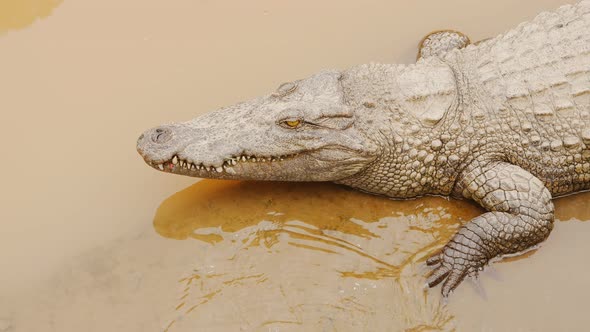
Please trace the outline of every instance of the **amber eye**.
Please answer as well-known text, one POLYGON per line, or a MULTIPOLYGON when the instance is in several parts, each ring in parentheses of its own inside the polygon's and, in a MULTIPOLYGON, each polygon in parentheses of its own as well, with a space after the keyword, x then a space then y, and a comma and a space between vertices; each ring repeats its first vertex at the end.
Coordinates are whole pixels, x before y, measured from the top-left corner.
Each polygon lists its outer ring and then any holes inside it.
POLYGON ((290 119, 288 120, 283 120, 281 123, 284 127, 292 129, 298 128, 302 123, 302 121, 298 119, 290 119))
POLYGON ((297 127, 300 123, 302 121, 298 120, 294 120, 290 121, 286 121, 286 124, 290 127, 297 127))

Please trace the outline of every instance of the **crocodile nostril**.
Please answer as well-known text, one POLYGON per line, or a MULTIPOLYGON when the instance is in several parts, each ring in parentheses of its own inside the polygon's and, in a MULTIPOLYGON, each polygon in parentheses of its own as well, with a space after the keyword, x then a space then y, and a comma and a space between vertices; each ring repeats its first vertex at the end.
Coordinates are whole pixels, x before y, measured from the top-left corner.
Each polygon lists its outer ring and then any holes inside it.
POLYGON ((162 144, 168 142, 172 137, 172 130, 168 128, 159 128, 155 129, 151 137, 152 141, 155 143, 162 144))

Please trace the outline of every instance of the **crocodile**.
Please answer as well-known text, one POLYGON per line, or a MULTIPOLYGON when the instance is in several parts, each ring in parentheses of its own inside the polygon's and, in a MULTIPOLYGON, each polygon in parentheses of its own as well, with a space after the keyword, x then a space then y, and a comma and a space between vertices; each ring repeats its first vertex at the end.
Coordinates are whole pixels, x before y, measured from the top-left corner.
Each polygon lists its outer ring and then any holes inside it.
POLYGON ((554 221, 554 197, 590 189, 590 0, 585 0, 538 16, 494 38, 472 45, 460 33, 440 32, 425 39, 418 62, 409 65, 371 63, 340 70, 324 70, 307 78, 282 84, 272 93, 211 112, 190 121, 159 126, 145 131, 137 140, 137 149, 147 164, 159 171, 202 178, 285 181, 329 181, 349 186, 365 192, 400 199, 407 199, 427 195, 440 195, 473 200, 487 211, 463 225, 443 248, 425 260, 432 267, 426 281, 427 286, 433 287, 442 282, 441 293, 445 299, 467 277, 475 277, 492 261, 537 248, 550 234, 554 221))

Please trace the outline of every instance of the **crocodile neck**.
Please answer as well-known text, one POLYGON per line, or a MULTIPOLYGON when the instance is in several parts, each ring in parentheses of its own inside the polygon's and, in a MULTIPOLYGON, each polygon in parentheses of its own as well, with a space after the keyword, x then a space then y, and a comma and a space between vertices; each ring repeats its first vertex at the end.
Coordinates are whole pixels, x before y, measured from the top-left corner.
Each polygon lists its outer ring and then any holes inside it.
POLYGON ((461 57, 455 56, 444 60, 431 59, 408 66, 374 64, 355 67, 349 71, 343 83, 345 90, 355 92, 347 94, 349 103, 356 107, 367 107, 364 124, 368 121, 367 129, 381 147, 380 156, 361 172, 336 182, 368 192, 384 195, 395 198, 410 198, 428 194, 447 195, 451 193, 458 174, 470 152, 464 135, 474 134, 469 127, 470 119, 470 110, 466 109, 466 102, 473 99, 468 90, 469 83, 461 68, 461 57), (431 105, 443 105, 444 109, 433 109, 431 105), (426 71, 436 74, 424 77, 426 71), (405 86, 400 87, 400 79, 405 86))

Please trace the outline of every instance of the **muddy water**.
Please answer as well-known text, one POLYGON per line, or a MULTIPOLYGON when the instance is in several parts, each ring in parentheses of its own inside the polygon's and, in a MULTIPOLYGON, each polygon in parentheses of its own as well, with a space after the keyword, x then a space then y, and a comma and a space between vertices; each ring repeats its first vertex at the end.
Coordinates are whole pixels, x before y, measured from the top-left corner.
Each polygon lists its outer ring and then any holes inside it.
POLYGON ((219 330, 257 329, 280 330, 358 330, 373 331, 386 329, 414 331, 459 329, 464 330, 576 330, 588 323, 584 303, 587 294, 579 293, 590 274, 588 267, 582 264, 584 253, 590 250, 588 225, 581 221, 590 221, 589 192, 557 201, 557 217, 560 221, 551 240, 540 249, 510 260, 511 264, 496 264, 492 273, 485 272, 477 286, 465 284, 455 293, 448 306, 442 305, 437 291, 424 292, 424 259, 443 245, 461 223, 481 213, 480 208, 470 203, 435 197, 406 201, 396 201, 365 195, 339 186, 326 184, 260 183, 202 181, 176 194, 162 203, 155 216, 154 229, 163 237, 180 240, 194 240, 207 244, 190 272, 176 282, 181 289, 168 330, 214 327, 219 330), (539 319, 540 315, 557 319, 539 319))
POLYGON ((194 272, 179 281, 185 288, 176 307, 181 323, 173 319, 171 327, 196 325, 190 319, 191 315, 213 318, 198 322, 200 327, 215 326, 215 321, 222 316, 220 329, 237 330, 243 323, 244 310, 249 328, 324 330, 344 330, 348 329, 377 330, 388 326, 397 330, 428 327, 447 329, 454 316, 442 307, 437 296, 425 296, 419 262, 448 239, 463 218, 477 215, 478 209, 473 206, 439 198, 429 198, 407 202, 396 201, 369 196, 329 184, 249 183, 219 183, 211 181, 203 181, 175 195, 163 203, 156 215, 153 227, 164 237, 178 239, 194 239, 210 244, 211 252, 194 272), (457 211, 456 215, 448 214, 447 209, 457 211), (219 306, 229 301, 233 306, 219 306))
POLYGON ((271 1, 105 1, 0 0, 0 107, 3 126, 0 137, 5 169, 1 172, 0 291, 0 331, 158 331, 411 330, 448 329, 496 331, 514 330, 529 331, 579 330, 588 325, 586 281, 590 276, 586 255, 590 247, 588 193, 557 200, 558 222, 549 240, 537 251, 508 263, 495 264, 495 272, 482 275, 480 288, 466 284, 459 288, 447 306, 441 304, 437 291, 423 292, 424 257, 444 243, 459 225, 482 211, 471 203, 432 198, 400 202, 366 195, 328 184, 243 183, 203 181, 161 174, 145 166, 135 152, 135 139, 145 128, 169 121, 180 120, 272 90, 282 82, 305 76, 323 68, 343 68, 363 62, 412 62, 420 37, 433 30, 448 26, 465 32, 475 40, 493 35, 566 0, 473 2, 464 0, 405 2, 381 1, 302 1, 279 3, 271 1))
POLYGON ((0 34, 13 29, 21 29, 28 26, 38 19, 44 18, 51 14, 54 8, 60 4, 63 0, 4 0, 0 5, 2 10, 0 12, 0 34))

